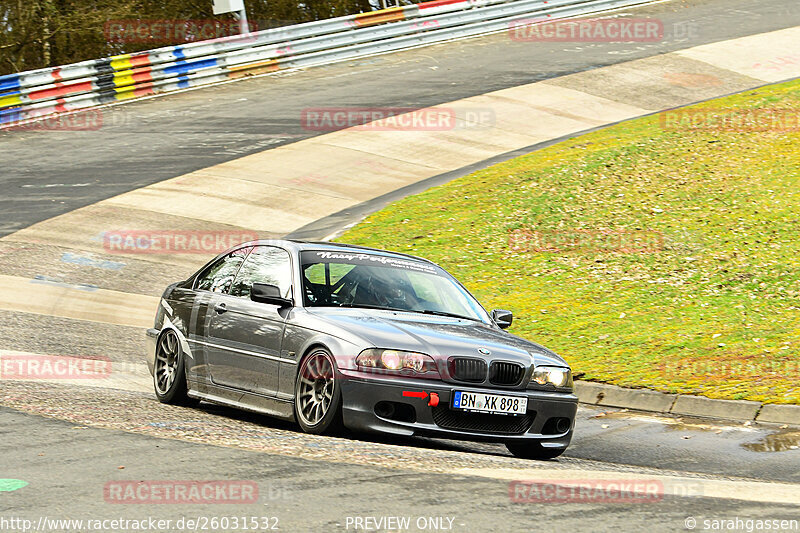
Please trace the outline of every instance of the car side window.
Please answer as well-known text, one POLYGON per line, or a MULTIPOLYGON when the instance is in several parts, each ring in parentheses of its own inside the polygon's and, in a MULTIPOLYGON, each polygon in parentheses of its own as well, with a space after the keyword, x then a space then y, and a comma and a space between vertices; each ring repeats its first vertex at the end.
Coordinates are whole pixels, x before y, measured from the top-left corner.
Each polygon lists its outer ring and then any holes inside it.
POLYGON ((249 247, 236 250, 228 254, 213 264, 203 273, 198 278, 195 285, 195 290, 205 290, 218 293, 227 293, 233 284, 234 279, 250 249, 249 247))
POLYGON ((230 294, 234 296, 249 298, 253 283, 260 283, 274 285, 280 288, 282 297, 289 297, 291 292, 291 264, 289 254, 285 250, 271 246, 257 246, 247 258, 233 283, 230 294))

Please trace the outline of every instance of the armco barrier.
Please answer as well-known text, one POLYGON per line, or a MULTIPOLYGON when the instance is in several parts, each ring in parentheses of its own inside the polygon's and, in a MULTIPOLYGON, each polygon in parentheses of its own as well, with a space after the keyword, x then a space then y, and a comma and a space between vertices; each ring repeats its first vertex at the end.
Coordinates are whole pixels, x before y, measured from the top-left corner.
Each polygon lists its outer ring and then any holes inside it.
POLYGON ((0 77, 0 128, 12 126, 35 118, 257 74, 287 69, 312 66, 504 30, 519 22, 555 20, 650 2, 654 0, 435 0, 430 2, 278 28, 237 36, 233 36, 26 72, 0 77))

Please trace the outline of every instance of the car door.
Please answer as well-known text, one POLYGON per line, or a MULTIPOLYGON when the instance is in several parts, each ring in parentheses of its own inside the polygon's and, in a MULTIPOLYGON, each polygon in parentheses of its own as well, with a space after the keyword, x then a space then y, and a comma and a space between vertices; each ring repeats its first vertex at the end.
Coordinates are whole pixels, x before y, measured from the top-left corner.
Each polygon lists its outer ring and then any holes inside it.
POLYGON ((207 352, 212 381, 216 384, 269 396, 276 396, 278 387, 281 346, 285 324, 285 319, 279 306, 255 302, 250 299, 250 293, 253 283, 264 283, 277 286, 285 297, 291 297, 292 276, 290 256, 286 250, 273 246, 256 246, 244 261, 228 293, 219 297, 209 322, 207 352))
POLYGON ((191 378, 208 378, 207 361, 207 336, 210 319, 213 313, 213 308, 220 295, 229 291, 238 272, 252 247, 245 247, 233 251, 220 258, 206 267, 203 271, 198 274, 191 289, 183 289, 174 293, 176 311, 180 310, 180 314, 185 316, 186 328, 186 336, 192 350, 194 361, 187 361, 186 373, 191 378))

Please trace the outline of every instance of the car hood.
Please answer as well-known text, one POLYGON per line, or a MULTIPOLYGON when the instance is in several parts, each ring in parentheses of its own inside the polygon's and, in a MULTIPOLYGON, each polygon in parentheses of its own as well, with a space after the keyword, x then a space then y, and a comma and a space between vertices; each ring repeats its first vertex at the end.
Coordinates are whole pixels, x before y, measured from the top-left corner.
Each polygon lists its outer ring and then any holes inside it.
POLYGON ((440 357, 463 356, 484 358, 488 361, 499 360, 519 362, 528 367, 533 361, 536 366, 543 365, 568 366, 563 359, 543 346, 526 340, 489 325, 470 320, 402 312, 376 310, 328 308, 313 308, 308 311, 318 318, 363 340, 365 348, 372 347, 420 352, 440 357))

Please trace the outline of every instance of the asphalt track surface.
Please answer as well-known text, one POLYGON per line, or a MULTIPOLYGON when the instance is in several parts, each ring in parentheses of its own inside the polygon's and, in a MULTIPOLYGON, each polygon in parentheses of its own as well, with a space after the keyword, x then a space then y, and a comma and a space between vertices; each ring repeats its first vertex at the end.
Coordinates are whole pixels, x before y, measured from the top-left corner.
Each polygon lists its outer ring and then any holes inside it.
MULTIPOLYGON (((36 524, 43 515, 48 519, 143 519, 149 517, 176 522, 182 518, 247 516, 276 517, 280 531, 355 531, 355 517, 410 517, 412 526, 406 531, 503 532, 518 529, 541 531, 682 531, 689 516, 698 520, 716 517, 760 517, 774 519, 800 519, 800 509, 794 506, 692 497, 665 496, 661 501, 632 504, 559 504, 516 502, 509 497, 509 481, 454 474, 430 474, 343 463, 325 463, 170 440, 154 439, 111 430, 78 427, 62 421, 48 420, 0 409, 3 434, 28 432, 32 442, 45 441, 58 445, 31 444, 15 448, 4 438, 0 448, 11 464, 25 464, 26 477, 32 484, 16 492, 5 494, 0 502, 2 516, 26 517, 36 524), (130 504, 109 503, 102 492, 106 484, 117 480, 150 480, 156 471, 160 480, 211 479, 220 472, 228 479, 255 481, 259 487, 259 499, 253 504, 198 505, 130 504), (417 520, 444 517, 444 527, 417 527, 417 520)), ((623 479, 626 472, 616 472, 623 479)))
MULTIPOLYGON (((207 404, 187 414, 158 404, 151 396, 81 388, 62 390, 3 384, 3 401, 37 415, 0 407, 0 478, 22 479, 31 484, 14 492, 0 492, 0 517, 105 518, 275 516, 282 531, 355 531, 347 518, 393 516, 453 518, 452 531, 509 531, 513 528, 594 531, 630 530, 687 531, 687 518, 704 519, 800 519, 800 497, 791 504, 760 500, 744 480, 800 484, 800 433, 776 426, 731 424, 581 408, 575 441, 563 459, 545 463, 523 462, 510 458, 502 446, 416 439, 397 441, 364 436, 325 440, 308 439, 288 424, 207 404), (613 473, 620 479, 635 475, 677 475, 723 483, 732 480, 743 484, 735 497, 703 494, 688 483, 691 494, 669 495, 657 502, 558 504, 515 503, 509 496, 509 480, 486 470, 503 467, 520 469, 522 480, 536 476, 526 469, 557 469, 613 473), (105 502, 102 487, 111 480, 235 479, 256 481, 261 491, 257 505, 125 505, 105 502), (231 442, 224 437, 248 429, 263 435, 258 446, 231 442), (206 421, 195 428, 161 431, 169 419, 206 421), (278 435, 300 448, 263 447, 278 435), (124 425, 115 420, 129 411, 145 418, 124 425), (364 462, 357 453, 370 450, 384 457, 364 462)), ((3 162, 0 174, 0 235, 138 187, 317 134, 303 129, 299 117, 304 107, 428 106, 478 94, 706 43, 800 25, 800 6, 790 1, 710 1, 656 3, 629 13, 663 19, 667 30, 683 31, 662 42, 636 45, 600 44, 517 43, 502 34, 277 76, 264 77, 120 106, 104 112, 104 127, 90 132, 19 132, 0 134, 3 162)), ((20 332, 19 323, 3 325, 1 331, 20 332)), ((76 325, 51 320, 60 329, 76 325)), ((113 339, 86 339, 111 344, 113 339)))
MULTIPOLYGON (((662 476, 673 471, 570 458, 547 462, 526 462, 503 457, 500 447, 420 439, 396 441, 325 438, 338 444, 340 458, 296 456, 162 438, 51 419, 0 407, 0 451, 4 459, 4 476, 29 482, 29 486, 0 496, 0 517, 29 519, 34 524, 43 519, 147 519, 170 520, 231 517, 276 517, 280 531, 426 531, 503 532, 517 528, 560 531, 686 531, 687 520, 739 519, 746 520, 800 520, 800 507, 795 503, 764 501, 766 482, 797 480, 798 472, 784 468, 784 475, 747 477, 726 459, 727 448, 718 446, 714 474, 681 473, 680 482, 668 485, 662 476), (234 480, 258 485, 258 497, 253 501, 199 505, 186 503, 134 503, 135 497, 120 501, 104 490, 108 484, 180 480, 234 480), (648 480, 664 484, 664 496, 638 502, 592 501, 570 503, 519 500, 510 483, 519 480, 548 483, 569 477, 577 471, 581 482, 648 480), (402 461, 402 454, 412 453, 423 467, 401 469, 356 459, 364 445, 395 461, 402 461), (356 527, 356 517, 408 517, 411 527, 356 527), (742 484, 730 498, 710 494, 715 484, 742 484), (427 471, 423 465, 427 456, 436 466, 427 471), (493 468, 505 468, 511 475, 496 475, 493 468), (437 528, 430 525, 429 518, 444 520, 437 528)), ((260 426, 263 431, 293 431, 288 426, 232 410, 203 404, 185 424, 202 414, 228 421, 235 419, 260 426)), ((688 446, 679 465, 683 468, 700 447, 688 446)), ((174 525, 164 529, 193 529, 174 525)), ((693 431, 682 428, 683 433, 696 436, 693 431)), ((63 530, 51 525, 48 530, 63 530)))
POLYGON ((676 0, 618 12, 632 16, 659 18, 665 26, 664 40, 651 43, 559 43, 514 41, 504 33, 295 72, 263 77, 103 109, 102 127, 93 131, 22 131, 0 134, 0 237, 52 217, 137 188, 243 156, 324 133, 304 129, 300 118, 303 109, 321 107, 427 107, 458 99, 708 43, 800 25, 800 5, 794 0, 676 0))

